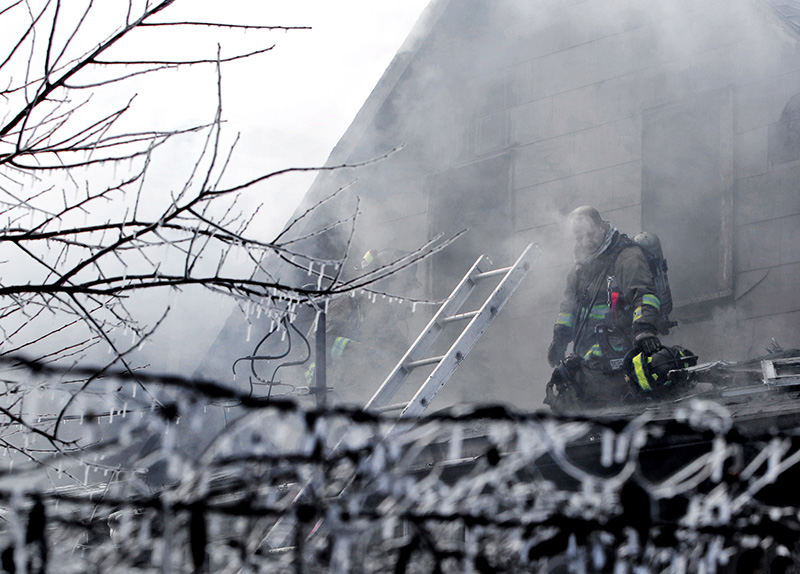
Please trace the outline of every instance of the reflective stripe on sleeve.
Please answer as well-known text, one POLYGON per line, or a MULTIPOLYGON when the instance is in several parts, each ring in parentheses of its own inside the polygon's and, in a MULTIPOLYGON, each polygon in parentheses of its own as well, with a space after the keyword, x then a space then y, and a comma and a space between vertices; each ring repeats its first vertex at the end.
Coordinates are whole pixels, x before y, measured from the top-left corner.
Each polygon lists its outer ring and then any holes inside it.
POLYGON ((346 347, 351 340, 345 337, 336 337, 333 345, 331 351, 331 357, 341 357, 344 352, 346 347))
POLYGON ((315 362, 312 362, 307 368, 304 374, 304 377, 307 385, 310 386, 314 382, 315 370, 315 362))
POLYGON ((563 325, 569 327, 573 326, 573 313, 563 313, 559 313, 559 314, 555 324, 558 325, 563 325))
POLYGON ((643 353, 639 353, 633 357, 633 362, 634 370, 637 382, 642 390, 647 391, 651 391, 652 389, 647 379, 642 361, 643 353))
POLYGON ((661 304, 660 299, 656 295, 652 294, 644 294, 642 297, 642 305, 649 305, 653 307, 660 312, 661 304))

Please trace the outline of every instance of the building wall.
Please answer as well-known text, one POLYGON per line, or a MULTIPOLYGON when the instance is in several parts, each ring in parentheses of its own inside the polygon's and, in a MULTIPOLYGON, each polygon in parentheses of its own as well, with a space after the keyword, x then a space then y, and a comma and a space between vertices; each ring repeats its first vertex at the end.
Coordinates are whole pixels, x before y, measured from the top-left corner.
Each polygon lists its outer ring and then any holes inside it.
MULTIPOLYGON (((427 20, 428 31, 411 54, 401 54, 406 64, 391 88, 373 96, 374 115, 359 118, 340 144, 335 163, 371 158, 401 143, 404 147, 384 161, 352 173, 348 169, 318 177, 308 201, 357 177, 349 193, 360 196, 362 215, 354 250, 386 246, 408 250, 441 232, 471 231, 451 249, 412 271, 420 286, 410 296, 442 297, 479 253, 488 253, 498 265, 506 264, 530 242, 537 244, 537 260, 526 281, 438 399, 439 406, 460 401, 501 401, 528 408, 540 407, 549 370, 544 358, 566 273, 572 264, 571 246, 562 226, 564 215, 580 204, 593 204, 616 226, 632 235, 648 224, 659 226, 668 262, 681 281, 675 314, 681 323, 666 341, 687 346, 706 359, 740 359, 760 353, 773 336, 784 346, 800 346, 800 191, 800 153, 792 152, 792 113, 784 111, 793 95, 800 93, 800 60, 795 39, 764 2, 756 0, 672 0, 661 4, 629 0, 575 1, 456 0, 434 2, 436 18, 427 20), (678 193, 696 171, 712 183, 683 197, 678 193), (716 240, 720 246, 707 250, 714 261, 704 263, 697 246, 716 240), (703 278, 705 287, 690 287, 693 278, 703 278), (659 218, 666 210, 667 205, 677 219, 659 218)), ((364 393, 377 386, 378 372, 364 381, 364 393)), ((419 323, 424 313, 418 310, 412 321, 419 323)))

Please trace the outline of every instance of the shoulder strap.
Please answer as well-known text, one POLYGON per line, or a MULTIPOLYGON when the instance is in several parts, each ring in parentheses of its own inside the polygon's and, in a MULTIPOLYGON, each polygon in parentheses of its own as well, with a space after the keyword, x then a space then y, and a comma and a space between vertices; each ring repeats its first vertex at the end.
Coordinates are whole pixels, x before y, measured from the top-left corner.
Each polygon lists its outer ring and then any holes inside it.
POLYGON ((576 332, 573 341, 573 346, 576 350, 580 343, 589 317, 602 289, 611 266, 616 259, 616 255, 612 254, 613 256, 609 257, 606 264, 596 276, 592 285, 593 289, 593 295, 587 306, 579 306, 578 311, 581 315, 578 319, 576 332))

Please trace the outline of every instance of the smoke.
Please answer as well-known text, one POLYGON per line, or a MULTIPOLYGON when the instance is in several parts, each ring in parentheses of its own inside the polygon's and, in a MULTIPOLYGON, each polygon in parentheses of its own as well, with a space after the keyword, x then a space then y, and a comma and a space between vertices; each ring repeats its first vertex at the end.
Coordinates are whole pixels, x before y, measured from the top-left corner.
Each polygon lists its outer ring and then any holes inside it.
MULTIPOLYGON (((380 163, 354 171, 322 175, 314 182, 307 203, 357 178, 340 203, 342 216, 360 198, 361 212, 352 253, 372 248, 411 249, 437 234, 469 230, 454 246, 413 272, 417 289, 403 294, 437 299, 446 295, 478 255, 486 252, 498 266, 510 263, 528 242, 536 244, 538 256, 526 282, 444 391, 440 404, 462 400, 499 401, 538 407, 549 372, 544 356, 567 272, 573 263, 573 241, 564 224, 566 214, 581 203, 596 206, 606 220, 631 236, 643 229, 661 235, 680 325, 665 342, 689 346, 704 359, 743 358, 775 336, 797 345, 797 328, 779 318, 800 306, 796 299, 748 311, 749 300, 768 289, 780 292, 787 272, 774 270, 769 280, 742 296, 742 285, 750 282, 741 256, 750 249, 741 217, 759 202, 742 196, 742 191, 780 179, 767 159, 768 136, 791 96, 800 91, 800 78, 789 61, 797 49, 791 33, 769 3, 748 1, 699 3, 679 0, 654 4, 620 0, 596 2, 507 2, 434 2, 331 156, 331 164, 375 157, 398 145, 404 148, 380 163)), ((769 197, 784 198, 789 187, 772 186, 769 197)), ((793 254, 767 264, 778 267, 798 259, 793 254)), ((375 389, 376 372, 363 391, 375 389)), ((772 226, 774 214, 757 220, 772 226)))

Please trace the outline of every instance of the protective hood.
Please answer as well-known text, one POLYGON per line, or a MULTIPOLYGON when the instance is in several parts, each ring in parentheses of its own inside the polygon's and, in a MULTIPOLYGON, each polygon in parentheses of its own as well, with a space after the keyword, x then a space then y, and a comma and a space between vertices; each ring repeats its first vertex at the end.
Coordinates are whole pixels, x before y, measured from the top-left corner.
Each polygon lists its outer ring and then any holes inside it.
POLYGON ((589 253, 584 252, 579 245, 576 245, 574 255, 576 263, 583 265, 589 263, 598 258, 612 246, 619 234, 618 229, 610 225, 609 225, 603 240, 601 244, 593 251, 589 253))

